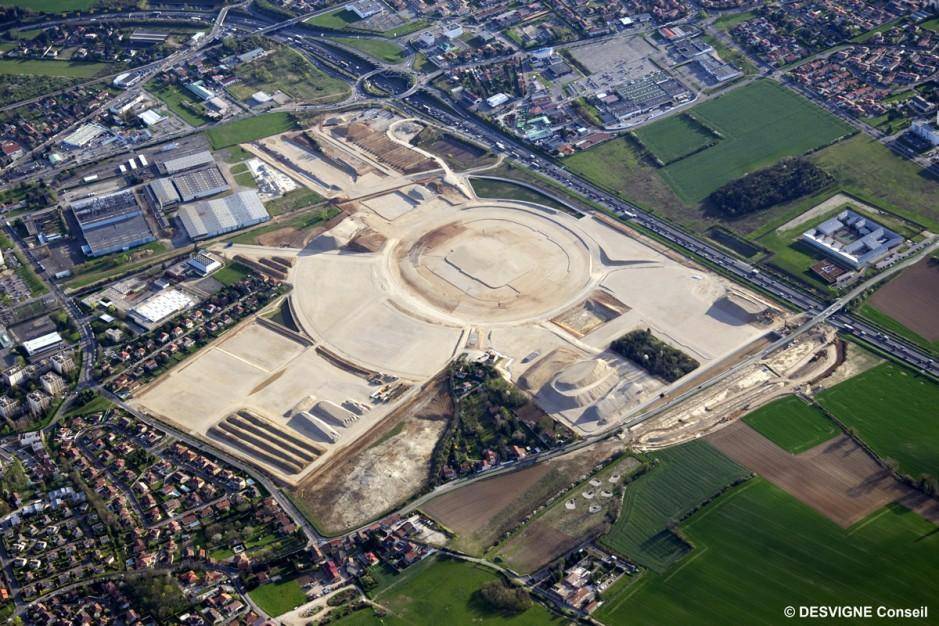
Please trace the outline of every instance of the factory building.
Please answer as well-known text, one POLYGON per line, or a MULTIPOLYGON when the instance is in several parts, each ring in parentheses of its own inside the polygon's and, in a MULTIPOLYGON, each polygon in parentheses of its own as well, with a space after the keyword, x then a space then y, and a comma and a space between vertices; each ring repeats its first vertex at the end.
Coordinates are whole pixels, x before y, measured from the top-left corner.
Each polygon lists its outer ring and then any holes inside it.
POLYGON ((187 202, 220 194, 230 189, 228 184, 218 167, 214 166, 205 169, 190 171, 173 177, 172 181, 182 202, 187 202))
POLYGON ((160 167, 160 171, 165 174, 171 175, 215 163, 214 157, 208 150, 194 153, 171 159, 165 160, 160 167))
POLYGON ((222 198, 198 202, 182 206, 179 210, 178 216, 191 240, 203 239, 234 231, 267 221, 271 218, 255 190, 247 190, 222 198))
POLYGON ((151 242, 156 240, 145 219, 133 191, 123 191, 115 193, 83 199, 73 203, 71 209, 85 240, 85 244, 82 248, 86 255, 94 257, 125 250, 151 242))
POLYGON ((129 315, 132 320, 149 329, 154 328, 164 321, 193 305, 194 301, 192 297, 183 292, 176 289, 166 289, 147 299, 130 310, 129 315))
POLYGON ((834 217, 803 233, 801 240, 818 249, 837 262, 842 263, 855 270, 863 268, 883 257, 891 250, 902 243, 904 237, 851 210, 844 210, 834 217))

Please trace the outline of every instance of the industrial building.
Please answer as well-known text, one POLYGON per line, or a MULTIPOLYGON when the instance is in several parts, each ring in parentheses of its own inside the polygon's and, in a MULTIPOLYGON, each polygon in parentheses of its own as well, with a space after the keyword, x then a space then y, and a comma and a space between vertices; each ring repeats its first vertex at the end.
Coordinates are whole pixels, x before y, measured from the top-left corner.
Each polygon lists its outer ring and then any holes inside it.
POLYGON ((215 164, 215 160, 210 151, 202 151, 171 159, 165 160, 159 168, 162 173, 171 175, 206 165, 215 164))
POLYGON ((128 249, 154 241, 155 238, 148 225, 135 196, 132 191, 122 191, 116 193, 79 200, 71 205, 72 212, 85 240, 82 249, 86 255, 94 257, 128 249))
POLYGON ((247 190, 222 198, 198 202, 182 206, 179 210, 178 216, 191 240, 198 240, 230 232, 267 221, 271 218, 255 190, 247 190))
POLYGON ((31 358, 45 354, 59 348, 63 344, 63 340, 58 332, 53 332, 25 341, 22 345, 28 356, 31 358))
POLYGON ((903 237, 875 222, 849 209, 840 212, 837 216, 827 220, 815 227, 804 232, 801 237, 803 241, 819 250, 837 262, 842 263, 855 270, 860 269, 878 260, 903 241, 903 237))
POLYGON ((228 183, 217 166, 213 166, 208 168, 189 172, 172 177, 172 181, 182 202, 187 202, 216 195, 229 190, 228 183))
POLYGON ((181 199, 172 179, 168 178, 159 178, 150 182, 147 187, 150 197, 153 202, 158 208, 163 209, 179 203, 181 199))
POLYGON ((221 268, 221 263, 207 254, 202 252, 200 252, 188 260, 188 264, 198 273, 202 276, 206 276, 212 272, 221 268))
POLYGON ((194 302, 193 298, 183 292, 176 289, 166 289, 149 298, 129 311, 129 315, 132 320, 149 329, 154 327, 178 313, 190 307, 194 302))
POLYGON ((99 124, 89 123, 81 126, 63 139, 63 146, 70 148, 81 148, 85 146, 102 134, 106 132, 105 128, 99 124))

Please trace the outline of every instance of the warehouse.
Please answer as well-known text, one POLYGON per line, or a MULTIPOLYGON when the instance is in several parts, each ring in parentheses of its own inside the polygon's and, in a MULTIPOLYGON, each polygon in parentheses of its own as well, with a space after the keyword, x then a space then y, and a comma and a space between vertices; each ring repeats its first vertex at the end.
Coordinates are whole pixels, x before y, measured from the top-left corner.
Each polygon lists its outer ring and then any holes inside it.
POLYGON ((179 203, 181 199, 171 179, 167 178, 160 178, 150 182, 147 187, 152 200, 157 207, 164 209, 169 206, 179 203))
POLYGON ((192 297, 176 289, 167 289, 149 298, 129 311, 129 315, 134 321, 148 329, 152 329, 167 319, 191 306, 194 302, 192 297))
POLYGON ((204 239, 251 226, 269 220, 269 215, 255 190, 246 190, 227 197, 199 202, 182 206, 179 211, 178 215, 187 233, 192 240, 204 239))
POLYGON ((208 168, 189 172, 173 177, 172 181, 182 202, 187 202, 216 195, 229 190, 229 185, 216 165, 208 168))
POLYGON ((132 191, 124 191, 107 195, 91 197, 76 202, 71 205, 72 212, 86 242, 82 249, 86 255, 94 257, 129 249, 155 240, 132 191))
POLYGON ((215 163, 214 156, 208 151, 203 151, 164 161, 160 169, 163 173, 172 175, 180 172, 215 163))

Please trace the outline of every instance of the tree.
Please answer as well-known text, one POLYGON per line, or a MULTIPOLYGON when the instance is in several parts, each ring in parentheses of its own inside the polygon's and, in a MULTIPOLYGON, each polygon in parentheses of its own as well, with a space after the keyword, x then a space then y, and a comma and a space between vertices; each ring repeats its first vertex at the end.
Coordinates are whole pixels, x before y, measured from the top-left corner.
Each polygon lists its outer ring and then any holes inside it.
POLYGON ((501 580, 494 580, 483 584, 478 593, 488 606, 497 611, 508 613, 522 613, 533 605, 528 592, 523 589, 508 585, 501 580))

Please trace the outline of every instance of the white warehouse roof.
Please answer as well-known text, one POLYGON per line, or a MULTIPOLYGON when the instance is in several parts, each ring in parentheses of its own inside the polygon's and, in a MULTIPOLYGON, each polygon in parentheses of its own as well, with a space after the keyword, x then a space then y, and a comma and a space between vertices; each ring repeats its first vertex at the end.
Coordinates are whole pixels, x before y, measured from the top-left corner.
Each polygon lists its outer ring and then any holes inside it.
POLYGON ((260 198, 255 190, 246 190, 226 197, 198 202, 182 206, 179 210, 178 215, 190 238, 194 240, 210 237, 243 228, 269 220, 270 217, 260 198))
POLYGON ((188 295, 176 289, 167 289, 146 300, 132 309, 131 314, 135 319, 149 325, 155 324, 185 309, 193 304, 194 300, 188 295))

